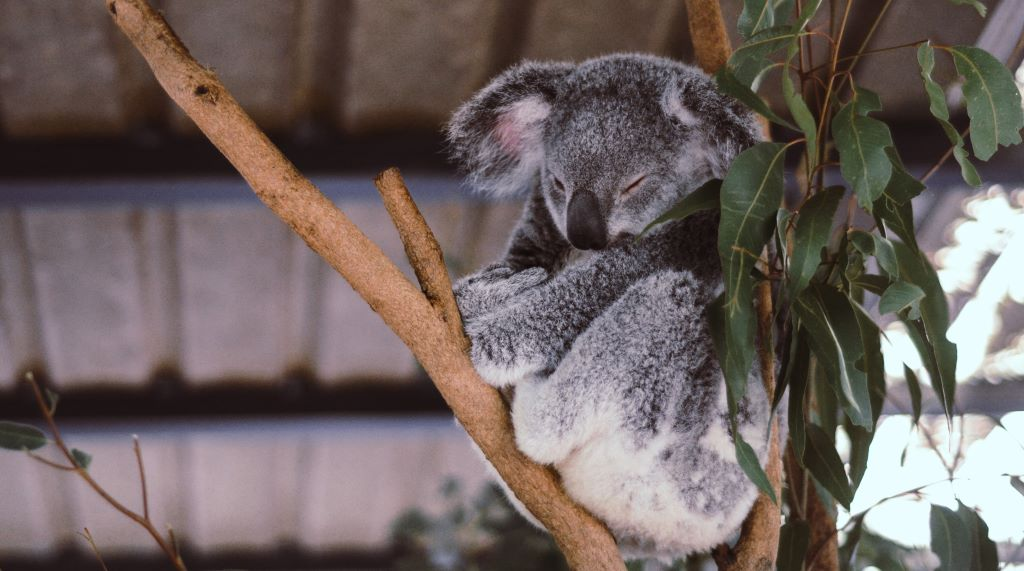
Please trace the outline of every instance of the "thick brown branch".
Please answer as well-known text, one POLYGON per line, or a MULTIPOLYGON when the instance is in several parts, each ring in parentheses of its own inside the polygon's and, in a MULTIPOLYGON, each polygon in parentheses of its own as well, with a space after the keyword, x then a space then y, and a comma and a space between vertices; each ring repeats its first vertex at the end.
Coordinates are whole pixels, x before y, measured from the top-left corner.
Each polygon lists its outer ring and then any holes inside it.
POLYGON ((715 0, 686 0, 685 3, 691 37, 695 55, 699 66, 708 74, 713 74, 726 64, 732 52, 731 43, 727 32, 719 3, 715 0))
POLYGON ((397 168, 390 168, 375 177, 375 184, 391 217, 403 243, 406 255, 415 272, 423 292, 447 324, 453 338, 459 340, 463 350, 468 350, 469 342, 464 333, 460 314, 453 292, 442 251, 435 237, 412 198, 397 168))
POLYGON ((394 264, 339 210, 287 160, 251 120, 213 73, 196 62, 160 15, 143 0, 105 0, 115 22, 142 53, 162 87, 241 174, 262 201, 305 240, 307 244, 337 270, 415 354, 463 426, 517 496, 552 534, 573 569, 624 569, 617 547, 606 527, 565 495, 553 471, 529 461, 515 446, 509 414, 497 392, 482 382, 463 350, 463 345, 419 290, 409 282, 394 264))

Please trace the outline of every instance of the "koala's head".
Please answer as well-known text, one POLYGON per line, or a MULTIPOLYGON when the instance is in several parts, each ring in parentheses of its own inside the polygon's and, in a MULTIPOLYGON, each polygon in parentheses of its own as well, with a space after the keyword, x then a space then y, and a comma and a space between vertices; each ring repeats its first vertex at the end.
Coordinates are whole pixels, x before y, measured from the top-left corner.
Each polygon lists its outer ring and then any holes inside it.
POLYGON ((482 192, 505 196, 520 195, 539 185, 554 223, 574 247, 581 249, 600 249, 620 239, 639 233, 651 220, 708 179, 723 176, 735 155, 759 139, 759 127, 752 114, 737 102, 717 92, 711 79, 695 68, 654 56, 626 54, 591 59, 580 64, 525 62, 504 72, 457 110, 446 129, 454 157, 468 173, 470 184, 482 192))

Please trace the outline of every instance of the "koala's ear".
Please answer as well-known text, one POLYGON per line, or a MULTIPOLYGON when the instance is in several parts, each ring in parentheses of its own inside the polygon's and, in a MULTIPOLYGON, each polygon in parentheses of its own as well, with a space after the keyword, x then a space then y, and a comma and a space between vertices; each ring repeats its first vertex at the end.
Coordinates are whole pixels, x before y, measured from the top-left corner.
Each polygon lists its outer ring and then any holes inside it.
POLYGON ((719 92, 711 79, 695 68, 686 68, 667 84, 661 102, 663 110, 681 125, 693 129, 702 139, 702 145, 710 173, 715 178, 723 178, 736 155, 763 139, 760 125, 754 113, 735 100, 719 92))
POLYGON ((499 196, 509 196, 526 192, 543 161, 543 130, 557 91, 557 84, 576 67, 569 63, 556 63, 524 62, 502 73, 457 110, 445 128, 452 156, 467 173, 470 183, 476 190, 499 196))

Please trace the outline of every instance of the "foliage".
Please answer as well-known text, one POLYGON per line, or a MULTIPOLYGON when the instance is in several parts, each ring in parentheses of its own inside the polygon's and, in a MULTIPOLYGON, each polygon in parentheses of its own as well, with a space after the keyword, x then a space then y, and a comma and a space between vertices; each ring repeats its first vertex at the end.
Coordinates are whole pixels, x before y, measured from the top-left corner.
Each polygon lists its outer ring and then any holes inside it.
MULTIPOLYGON (((712 309, 711 327, 725 376, 731 414, 735 413, 756 353, 754 288, 765 279, 785 285, 774 289, 773 307, 791 309, 778 315, 782 333, 776 353, 785 361, 774 405, 787 385, 789 429, 797 462, 819 485, 818 492, 848 508, 866 465, 867 453, 886 393, 877 316, 890 314, 906 325, 949 423, 952 419, 955 399, 956 346, 945 338, 949 323, 948 305, 933 266, 915 242, 913 198, 925 190, 925 178, 914 177, 903 164, 888 125, 874 114, 884 108, 880 96, 859 84, 855 66, 859 58, 877 53, 916 48, 924 101, 949 140, 964 181, 976 187, 981 181, 964 138, 969 131, 972 158, 986 162, 1001 146, 1018 144, 1024 123, 1020 93, 1008 69, 984 50, 971 46, 944 46, 926 40, 865 53, 866 40, 853 57, 839 57, 852 2, 847 2, 842 20, 812 30, 807 27, 822 3, 818 0, 745 0, 737 26, 744 41, 716 76, 718 87, 763 115, 789 143, 761 142, 739 154, 721 184, 718 205, 721 211, 718 248, 724 274, 725 292, 712 309), (962 133, 953 126, 943 89, 932 77, 936 50, 950 58, 961 76, 969 127, 962 133), (783 204, 786 158, 800 158, 793 178, 800 196, 793 206, 783 204), (834 442, 837 426, 843 426, 852 441, 848 473, 834 442), (788 114, 776 113, 757 92, 779 89, 788 114), (811 69, 809 50, 826 50, 828 63, 811 69), (826 186, 826 170, 837 170, 843 184, 826 186), (859 219, 875 221, 872 225, 854 224, 859 219)), ((948 569, 992 569, 994 560, 983 520, 965 507, 956 513, 936 505, 931 522, 939 542, 932 545, 948 569)), ((780 553, 787 568, 799 568, 808 541, 798 519, 785 525, 780 553)), ((771 496, 765 475, 738 434, 735 441, 738 459, 752 481, 771 496)), ((682 218, 708 201, 705 194, 658 219, 682 218)), ((918 376, 907 368, 915 421, 921 415, 918 376)), ((973 0, 952 0, 975 9, 984 17, 984 6, 973 0)), ((876 548, 879 557, 896 557, 891 549, 876 548)))

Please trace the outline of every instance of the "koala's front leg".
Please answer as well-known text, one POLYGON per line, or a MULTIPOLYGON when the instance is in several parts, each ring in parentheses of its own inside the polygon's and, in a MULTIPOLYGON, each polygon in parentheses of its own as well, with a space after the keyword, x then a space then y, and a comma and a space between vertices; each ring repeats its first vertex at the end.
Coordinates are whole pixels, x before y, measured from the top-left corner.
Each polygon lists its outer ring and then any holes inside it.
POLYGON ((460 312, 464 321, 468 323, 477 319, 481 316, 499 309, 524 291, 545 281, 548 277, 548 272, 541 268, 532 268, 518 272, 500 263, 488 266, 476 273, 459 280, 453 288, 460 312))

